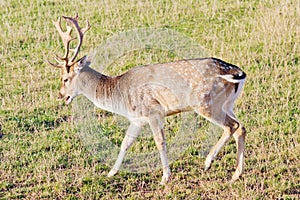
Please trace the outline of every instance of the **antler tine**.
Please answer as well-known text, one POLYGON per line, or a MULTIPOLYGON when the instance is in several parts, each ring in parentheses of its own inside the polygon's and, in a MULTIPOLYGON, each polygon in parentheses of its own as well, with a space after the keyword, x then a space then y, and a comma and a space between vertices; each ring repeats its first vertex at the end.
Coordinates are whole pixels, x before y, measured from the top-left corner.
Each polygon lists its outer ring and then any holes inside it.
POLYGON ((51 62, 48 60, 46 61, 51 65, 56 68, 63 68, 63 66, 59 64, 55 64, 51 62))
POLYGON ((60 61, 64 59, 62 58, 56 54, 55 55, 55 61, 58 63, 55 64, 51 62, 48 60, 47 60, 49 64, 56 68, 61 68, 66 67, 66 63, 65 59, 64 62, 62 62, 60 61))
POLYGON ((75 53, 74 54, 70 60, 70 62, 74 62, 74 61, 78 54, 81 46, 82 45, 83 37, 86 31, 88 31, 90 28, 91 27, 88 21, 87 22, 86 27, 82 29, 80 27, 78 24, 78 13, 74 18, 63 16, 64 19, 69 23, 73 25, 73 26, 76 30, 77 34, 77 38, 79 39, 78 44, 74 50, 75 53))
POLYGON ((68 61, 69 47, 70 41, 76 39, 71 37, 72 27, 68 26, 67 25, 67 30, 65 32, 62 30, 61 23, 61 17, 59 17, 57 21, 53 21, 54 24, 59 33, 59 34, 62 39, 65 50, 65 53, 63 57, 56 55, 56 59, 57 58, 63 61, 64 61, 66 66, 68 65, 68 61))
POLYGON ((91 25, 90 25, 88 20, 86 20, 86 27, 82 29, 82 33, 85 34, 85 32, 87 32, 91 27, 91 25))

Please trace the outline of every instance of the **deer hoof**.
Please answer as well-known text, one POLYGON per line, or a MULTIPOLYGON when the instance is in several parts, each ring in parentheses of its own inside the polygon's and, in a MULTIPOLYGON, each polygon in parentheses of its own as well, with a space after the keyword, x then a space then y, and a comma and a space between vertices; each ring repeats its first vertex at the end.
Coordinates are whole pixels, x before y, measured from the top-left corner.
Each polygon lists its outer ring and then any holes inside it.
POLYGON ((115 175, 117 172, 117 170, 114 169, 110 170, 110 171, 107 176, 107 177, 111 177, 115 175))

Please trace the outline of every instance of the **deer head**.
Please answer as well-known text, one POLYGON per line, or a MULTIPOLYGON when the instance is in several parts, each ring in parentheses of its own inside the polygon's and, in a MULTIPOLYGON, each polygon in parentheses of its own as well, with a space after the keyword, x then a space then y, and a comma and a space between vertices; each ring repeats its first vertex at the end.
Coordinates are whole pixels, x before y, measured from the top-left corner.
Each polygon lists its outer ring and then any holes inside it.
POLYGON ((59 17, 57 21, 53 21, 54 24, 63 42, 65 52, 63 57, 56 55, 55 56, 57 63, 58 64, 54 64, 49 61, 49 64, 57 68, 61 68, 61 87, 58 98, 65 99, 68 105, 72 100, 72 99, 78 95, 78 91, 76 91, 76 79, 82 68, 88 65, 88 61, 86 56, 83 57, 75 61, 76 58, 80 50, 82 43, 84 34, 89 30, 91 26, 87 20, 86 23, 86 27, 81 29, 78 23, 78 14, 74 17, 62 17, 66 22, 74 27, 78 37, 71 37, 72 27, 67 25, 67 29, 64 33, 61 26, 61 18, 59 17), (70 49, 70 45, 71 41, 75 40, 77 38, 78 39, 78 43, 75 49, 70 49), (70 51, 74 52, 73 56, 69 59, 69 53, 70 51))

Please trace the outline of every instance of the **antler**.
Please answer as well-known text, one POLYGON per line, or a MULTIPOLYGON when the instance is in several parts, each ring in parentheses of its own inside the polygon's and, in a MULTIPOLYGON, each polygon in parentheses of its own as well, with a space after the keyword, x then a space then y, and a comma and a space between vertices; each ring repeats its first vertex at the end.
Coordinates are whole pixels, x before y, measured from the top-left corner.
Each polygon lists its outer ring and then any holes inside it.
MULTIPOLYGON (((77 38, 72 38, 71 33, 73 28, 67 25, 67 29, 65 32, 62 30, 61 23, 61 19, 59 16, 58 20, 53 22, 59 34, 62 39, 65 50, 65 53, 63 57, 56 55, 56 59, 59 63, 58 59, 64 62, 64 67, 68 67, 74 61, 78 54, 81 46, 82 45, 83 37, 86 31, 88 31, 91 27, 87 19, 86 23, 86 27, 82 29, 80 27, 78 24, 78 13, 74 18, 70 17, 63 16, 64 20, 70 24, 76 29, 78 41, 78 44, 74 50, 70 49, 70 42, 77 38), (74 54, 70 60, 68 59, 69 51, 74 51, 74 54)), ((63 66, 55 64, 49 62, 52 66, 62 68, 63 66)))
POLYGON ((86 23, 86 27, 82 29, 79 27, 78 22, 78 13, 74 18, 68 17, 63 16, 64 19, 69 23, 73 25, 76 30, 78 39, 79 39, 77 47, 73 50, 75 52, 73 56, 70 60, 70 62, 74 62, 75 59, 78 54, 79 51, 82 44, 84 33, 85 35, 85 32, 89 30, 91 26, 90 25, 87 19, 86 23))

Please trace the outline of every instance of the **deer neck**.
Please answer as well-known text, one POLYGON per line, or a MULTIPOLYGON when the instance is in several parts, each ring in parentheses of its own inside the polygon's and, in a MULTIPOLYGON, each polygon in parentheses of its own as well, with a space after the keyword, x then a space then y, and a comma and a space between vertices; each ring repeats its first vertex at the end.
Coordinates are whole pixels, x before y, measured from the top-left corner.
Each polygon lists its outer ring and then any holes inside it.
POLYGON ((98 107, 113 112, 114 103, 118 102, 117 98, 119 97, 118 92, 120 92, 116 89, 118 82, 118 77, 112 77, 104 75, 96 71, 89 67, 85 67, 81 72, 78 77, 79 79, 78 84, 78 88, 80 91, 79 93, 84 95, 98 107))

